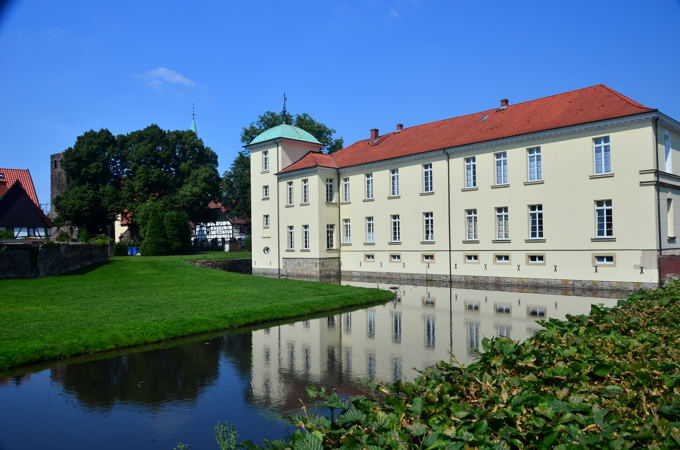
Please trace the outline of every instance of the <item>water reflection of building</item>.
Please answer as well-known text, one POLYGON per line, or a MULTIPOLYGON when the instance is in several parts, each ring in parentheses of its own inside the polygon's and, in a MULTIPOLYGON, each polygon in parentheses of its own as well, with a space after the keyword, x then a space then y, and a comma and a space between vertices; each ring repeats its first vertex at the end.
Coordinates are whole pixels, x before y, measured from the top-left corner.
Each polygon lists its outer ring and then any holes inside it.
MULTIPOLYGON (((285 408, 294 407, 306 384, 316 384, 338 389, 365 380, 391 382, 400 379, 411 379, 417 374, 414 368, 425 368, 440 360, 455 361, 464 364, 470 364, 481 349, 482 338, 500 336, 520 340, 530 337, 542 327, 536 321, 549 318, 564 318, 566 314, 587 314, 592 303, 602 303, 608 306, 616 305, 616 299, 608 299, 547 294, 489 291, 443 287, 407 286, 399 288, 399 300, 366 309, 341 313, 322 319, 308 320, 255 331, 252 335, 252 352, 251 389, 255 402, 285 408)), ((372 287, 376 284, 362 284, 372 287)))

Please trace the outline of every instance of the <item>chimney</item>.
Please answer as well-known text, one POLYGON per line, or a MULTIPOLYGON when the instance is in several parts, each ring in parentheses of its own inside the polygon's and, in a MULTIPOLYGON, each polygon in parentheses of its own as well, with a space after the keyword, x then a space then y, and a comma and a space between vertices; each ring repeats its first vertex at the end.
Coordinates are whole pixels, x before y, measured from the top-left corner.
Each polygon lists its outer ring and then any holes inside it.
POLYGON ((403 129, 403 124, 399 123, 396 126, 396 130, 397 132, 401 132, 403 129))
POLYGON ((374 128, 370 130, 371 138, 371 142, 373 142, 377 140, 379 136, 379 130, 376 128, 374 128))
POLYGON ((509 101, 508 99, 501 99, 500 102, 500 109, 504 109, 508 107, 509 101))

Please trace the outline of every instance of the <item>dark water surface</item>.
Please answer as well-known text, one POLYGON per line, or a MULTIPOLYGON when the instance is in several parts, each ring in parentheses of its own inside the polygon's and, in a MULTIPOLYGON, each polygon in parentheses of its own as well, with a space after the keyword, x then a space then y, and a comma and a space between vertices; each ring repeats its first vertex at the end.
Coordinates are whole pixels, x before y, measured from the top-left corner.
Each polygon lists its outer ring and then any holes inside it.
POLYGON ((589 312, 591 304, 615 305, 616 299, 420 286, 399 286, 399 301, 324 317, 210 338, 199 338, 163 348, 133 351, 97 360, 62 364, 24 374, 0 375, 0 450, 50 448, 73 449, 119 449, 172 448, 179 442, 190 444, 193 449, 216 449, 212 429, 217 422, 226 420, 237 427, 241 438, 256 441, 285 437, 293 428, 279 416, 297 410, 307 385, 326 386, 348 394, 360 392, 362 380, 375 380, 390 382, 399 378, 412 379, 416 374, 413 368, 422 368, 442 359, 468 364, 473 360, 483 337, 503 336, 522 341, 540 329, 537 320, 589 312))

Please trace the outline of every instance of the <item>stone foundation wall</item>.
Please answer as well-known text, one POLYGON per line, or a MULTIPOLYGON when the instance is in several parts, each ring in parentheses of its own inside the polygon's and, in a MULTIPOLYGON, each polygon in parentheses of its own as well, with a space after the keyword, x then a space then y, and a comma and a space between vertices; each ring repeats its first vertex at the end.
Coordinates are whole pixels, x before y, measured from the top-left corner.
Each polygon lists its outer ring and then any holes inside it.
POLYGON ((198 266, 230 272, 245 274, 252 274, 253 272, 251 259, 223 259, 219 260, 204 260, 192 261, 190 262, 198 266))
POLYGON ((283 258, 283 265, 281 273, 281 277, 294 278, 323 279, 331 279, 338 278, 340 273, 340 260, 337 256, 332 258, 283 258))
POLYGON ((632 291, 640 289, 652 289, 659 287, 657 283, 624 282, 614 281, 603 281, 556 279, 497 277, 469 276, 454 275, 449 279, 449 275, 429 275, 409 273, 370 272, 356 271, 342 271, 341 276, 343 280, 391 282, 396 283, 420 283, 424 282, 447 283, 488 288, 498 286, 531 286, 571 291, 584 290, 599 290, 632 291))
POLYGON ((66 274, 88 267, 94 266, 108 261, 109 255, 109 247, 80 243, 53 243, 22 241, 2 241, 0 245, 0 279, 34 278, 66 274))

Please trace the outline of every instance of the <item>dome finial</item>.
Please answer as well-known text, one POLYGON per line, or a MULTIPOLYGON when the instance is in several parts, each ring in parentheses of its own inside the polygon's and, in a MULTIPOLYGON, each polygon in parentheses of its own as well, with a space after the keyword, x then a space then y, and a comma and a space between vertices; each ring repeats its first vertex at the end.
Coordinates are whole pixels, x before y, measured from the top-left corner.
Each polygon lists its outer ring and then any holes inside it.
POLYGON ((285 92, 283 94, 283 105, 281 113, 282 119, 283 119, 283 123, 286 124, 291 125, 292 123, 290 114, 288 113, 286 103, 287 105, 287 96, 285 92))

